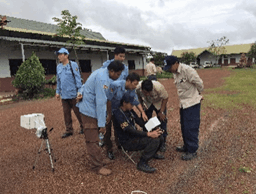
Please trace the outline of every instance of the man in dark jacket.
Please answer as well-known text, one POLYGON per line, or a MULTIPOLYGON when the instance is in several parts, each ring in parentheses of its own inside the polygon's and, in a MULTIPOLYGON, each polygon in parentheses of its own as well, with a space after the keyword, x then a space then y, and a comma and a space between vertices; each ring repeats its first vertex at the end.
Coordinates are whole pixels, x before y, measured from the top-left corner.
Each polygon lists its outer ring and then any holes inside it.
POLYGON ((124 149, 130 151, 134 151, 143 150, 143 152, 139 162, 137 165, 137 169, 148 173, 153 173, 156 169, 148 165, 148 161, 152 158, 159 159, 164 159, 164 156, 156 154, 158 150, 159 150, 160 146, 163 141, 162 135, 163 131, 161 129, 157 129, 153 131, 149 132, 141 131, 137 130, 135 126, 135 122, 143 127, 144 123, 142 119, 140 119, 131 111, 133 106, 131 103, 134 99, 126 92, 120 102, 120 108, 113 112, 114 117, 113 121, 116 127, 115 129, 120 143, 124 149))

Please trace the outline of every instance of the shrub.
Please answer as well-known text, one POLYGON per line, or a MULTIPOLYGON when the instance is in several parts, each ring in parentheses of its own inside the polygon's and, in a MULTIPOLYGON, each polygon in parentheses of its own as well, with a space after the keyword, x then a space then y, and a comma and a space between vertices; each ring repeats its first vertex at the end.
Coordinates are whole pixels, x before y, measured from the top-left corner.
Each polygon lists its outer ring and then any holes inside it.
POLYGON ((54 89, 48 88, 44 88, 41 92, 34 95, 34 99, 35 99, 50 98, 55 96, 56 90, 54 89))
POLYGON ((47 84, 55 85, 57 82, 56 76, 55 74, 52 78, 46 81, 47 84))
POLYGON ((15 88, 18 88, 23 91, 23 95, 21 95, 25 98, 32 98, 34 94, 36 94, 40 92, 44 88, 45 80, 45 71, 43 67, 35 53, 33 52, 31 56, 26 61, 22 63, 18 70, 12 83, 15 88))
MULTIPOLYGON (((169 78, 167 79, 172 78, 173 78, 173 74, 170 72, 163 71, 163 73, 157 73, 157 75, 156 73, 157 79, 165 78, 169 78)), ((142 77, 141 75, 140 80, 142 80, 142 81, 147 79, 147 77, 143 76, 142 77)))

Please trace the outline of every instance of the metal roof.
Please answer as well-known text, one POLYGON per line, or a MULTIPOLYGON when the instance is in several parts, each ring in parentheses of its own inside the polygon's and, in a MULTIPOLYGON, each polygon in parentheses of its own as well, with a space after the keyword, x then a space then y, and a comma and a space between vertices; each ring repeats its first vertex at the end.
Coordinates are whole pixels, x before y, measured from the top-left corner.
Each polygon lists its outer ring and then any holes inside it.
MULTIPOLYGON (((4 27, 4 31, 5 30, 16 32, 27 33, 43 35, 50 36, 54 36, 56 35, 56 31, 58 27, 57 25, 49 24, 46 23, 29 20, 23 19, 7 16, 7 19, 11 21, 8 25, 4 27)), ((122 42, 107 41, 100 33, 96 32, 94 32, 88 29, 81 30, 81 34, 87 37, 83 40, 94 41, 100 43, 112 44, 126 46, 136 47, 140 47, 139 49, 149 50, 152 49, 148 46, 138 45, 134 44, 120 43, 122 42)), ((68 36, 64 36, 64 38, 68 38, 68 36)))
MULTIPOLYGON (((7 20, 12 21, 6 26, 13 28, 20 29, 37 31, 41 32, 50 33, 56 34, 59 27, 57 25, 40 22, 31 20, 29 20, 18 18, 7 16, 7 20)), ((106 40, 105 39, 99 32, 94 32, 88 29, 85 29, 85 28, 79 32, 86 37, 86 38, 102 40, 106 40)))
MULTIPOLYGON (((239 45, 226 45, 225 47, 227 52, 224 54, 233 54, 248 53, 250 49, 252 44, 241 44, 239 45)), ((181 58, 182 53, 185 52, 194 52, 197 56, 201 54, 203 52, 209 49, 209 47, 205 47, 205 48, 186 49, 180 50, 174 50, 172 51, 172 55, 177 56, 179 58, 181 58)))
MULTIPOLYGON (((27 33, 43 35, 49 36, 53 36, 57 35, 55 33, 47 32, 43 32, 34 30, 30 30, 15 28, 10 27, 6 26, 5 28, 4 26, 4 30, 16 32, 27 33)), ((86 38, 83 40, 88 41, 86 40, 91 41, 92 41, 100 43, 115 44, 115 45, 130 46, 143 48, 149 50, 151 49, 151 48, 147 46, 138 45, 125 43, 116 42, 112 41, 102 40, 86 38)), ((64 38, 68 38, 68 36, 64 36, 64 38)), ((0 31, 1 33, 1 29, 0 31)))
MULTIPOLYGON (((12 37, 4 36, 0 36, 0 40, 11 41, 21 43, 25 45, 34 46, 51 46, 53 47, 64 46, 67 48, 71 48, 73 45, 69 43, 63 42, 52 41, 46 40, 31 39, 25 38, 12 37)), ((87 50, 91 49, 100 50, 108 50, 112 51, 114 50, 116 45, 110 46, 93 45, 87 44, 83 44, 85 45, 74 45, 77 47, 82 50, 87 50)), ((141 49, 133 49, 125 48, 127 52, 134 52, 147 53, 151 52, 149 50, 141 49)))

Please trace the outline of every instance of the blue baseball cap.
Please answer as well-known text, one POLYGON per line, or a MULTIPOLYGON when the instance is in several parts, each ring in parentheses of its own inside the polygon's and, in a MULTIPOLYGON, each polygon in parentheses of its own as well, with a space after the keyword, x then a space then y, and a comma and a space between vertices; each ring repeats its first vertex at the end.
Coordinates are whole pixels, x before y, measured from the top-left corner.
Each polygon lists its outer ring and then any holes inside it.
POLYGON ((56 52, 57 56, 59 54, 65 54, 69 55, 69 53, 67 49, 65 48, 61 48, 60 50, 56 52))
POLYGON ((165 71, 169 70, 169 68, 177 62, 179 61, 177 57, 175 56, 171 56, 173 55, 169 56, 166 56, 164 60, 165 64, 164 68, 162 69, 165 71))
POLYGON ((130 96, 130 95, 127 91, 123 96, 122 98, 124 102, 128 103, 132 103, 134 101, 134 97, 130 96))

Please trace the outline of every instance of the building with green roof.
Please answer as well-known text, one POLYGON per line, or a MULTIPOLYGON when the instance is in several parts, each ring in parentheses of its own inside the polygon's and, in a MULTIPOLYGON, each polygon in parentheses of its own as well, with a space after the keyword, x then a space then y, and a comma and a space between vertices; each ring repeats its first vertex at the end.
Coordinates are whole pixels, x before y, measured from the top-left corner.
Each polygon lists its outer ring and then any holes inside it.
MULTIPOLYGON (((70 52, 70 59, 75 61, 75 54, 72 48, 73 45, 66 43, 69 39, 66 37, 60 37, 56 35, 57 25, 49 24, 41 22, 7 16, 7 20, 10 21, 2 30, 0 27, 0 91, 9 91, 14 89, 11 85, 11 81, 13 80, 18 68, 25 59, 31 56, 32 52, 36 52, 46 72, 47 78, 49 78, 56 74, 56 66, 58 63, 57 58, 54 52, 63 47, 67 48, 70 52)), ((147 46, 124 43, 109 41, 104 38, 101 33, 92 31, 92 30, 84 28, 80 33, 85 36, 84 40, 85 44, 80 45, 76 45, 78 57, 84 79, 85 81, 91 72, 101 67, 103 62, 114 57, 114 49, 118 46, 124 47, 126 51, 126 58, 124 63, 129 66, 129 70, 135 71, 141 75, 144 75, 144 67, 146 64, 146 57, 150 51, 151 48, 147 46)))
MULTIPOLYGON (((250 49, 252 44, 241 44, 237 45, 226 45, 225 47, 226 51, 225 54, 221 55, 220 59, 216 62, 216 58, 214 56, 210 51, 209 53, 209 47, 200 48, 188 49, 178 50, 174 50, 172 51, 172 55, 176 56, 181 59, 182 53, 187 52, 193 52, 196 54, 197 58, 197 63, 202 65, 206 61, 211 61, 212 63, 213 64, 218 63, 216 64, 228 66, 229 65, 235 66, 239 63, 239 59, 240 59, 242 53, 248 53, 250 49)), ((248 61, 249 63, 254 62, 254 59, 250 59, 249 57, 248 61)))

